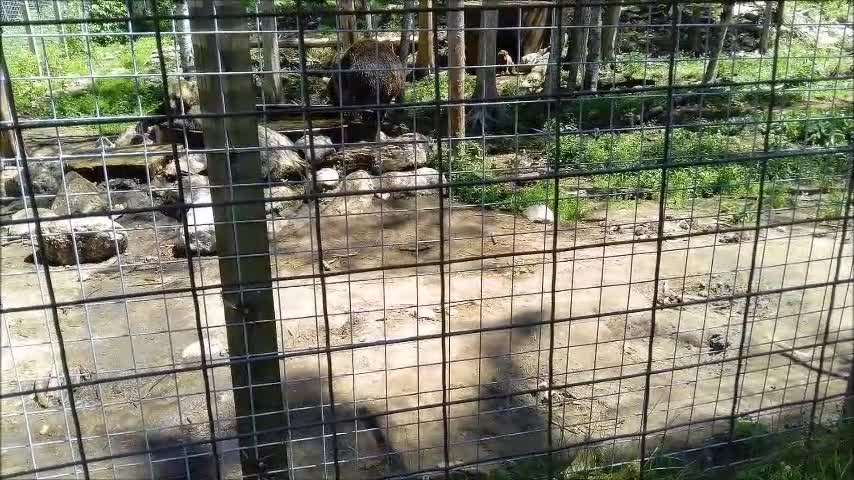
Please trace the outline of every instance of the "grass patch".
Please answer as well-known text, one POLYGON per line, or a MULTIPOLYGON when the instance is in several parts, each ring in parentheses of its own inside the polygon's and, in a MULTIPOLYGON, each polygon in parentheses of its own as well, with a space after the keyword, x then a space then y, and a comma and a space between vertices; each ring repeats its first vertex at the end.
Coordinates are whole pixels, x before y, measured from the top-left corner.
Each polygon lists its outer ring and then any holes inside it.
MULTIPOLYGON (((550 209, 554 209, 554 181, 539 181, 529 185, 515 188, 509 183, 477 184, 451 187, 450 194, 456 201, 469 205, 481 205, 487 208, 504 210, 518 213, 533 205, 546 204, 550 209)), ((479 144, 472 142, 465 142, 455 146, 454 154, 449 157, 445 154, 441 167, 450 182, 480 182, 496 180, 495 169, 479 144)), ((560 185, 558 208, 556 213, 558 220, 569 221, 581 219, 590 208, 585 200, 570 193, 569 182, 560 185)), ((431 164, 435 169, 440 167, 438 158, 433 158, 431 164)))
MULTIPOLYGON (((431 102, 435 100, 435 75, 431 74, 414 82, 408 84, 405 93, 405 98, 407 102, 417 103, 420 102, 431 102)), ((439 73, 439 88, 441 100, 448 100, 448 72, 444 71, 439 73)), ((474 93, 476 85, 476 76, 472 75, 466 75, 464 82, 464 96, 469 99, 474 93)))

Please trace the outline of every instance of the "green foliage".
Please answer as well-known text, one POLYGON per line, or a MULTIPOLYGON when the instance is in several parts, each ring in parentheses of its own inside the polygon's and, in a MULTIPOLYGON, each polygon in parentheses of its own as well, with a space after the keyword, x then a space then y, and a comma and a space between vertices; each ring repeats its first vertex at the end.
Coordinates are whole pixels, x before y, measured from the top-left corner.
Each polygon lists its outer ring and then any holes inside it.
MULTIPOLYGON (((435 100, 435 75, 429 75, 419 80, 409 84, 405 94, 406 103, 431 102, 435 100)), ((442 100, 448 100, 448 76, 447 72, 439 72, 439 86, 440 96, 442 100)), ((476 76, 472 75, 466 75, 464 82, 464 96, 468 98, 472 96, 475 90, 476 84, 476 76)))

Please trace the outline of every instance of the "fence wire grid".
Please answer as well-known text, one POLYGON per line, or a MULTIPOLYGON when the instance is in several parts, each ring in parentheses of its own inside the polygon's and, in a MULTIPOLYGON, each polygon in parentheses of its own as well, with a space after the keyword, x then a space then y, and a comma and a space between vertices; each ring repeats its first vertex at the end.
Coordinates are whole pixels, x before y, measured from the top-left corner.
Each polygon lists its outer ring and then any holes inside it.
MULTIPOLYGON (((655 478, 770 477, 775 460, 794 450, 822 465, 822 444, 849 445, 841 436, 854 412, 852 185, 854 181, 854 5, 843 0, 522 2, 499 0, 2 0, 0 68, 0 327, 0 478, 10 478, 337 478, 655 478)), ((851 464, 842 467, 818 478, 847 478, 851 464)))

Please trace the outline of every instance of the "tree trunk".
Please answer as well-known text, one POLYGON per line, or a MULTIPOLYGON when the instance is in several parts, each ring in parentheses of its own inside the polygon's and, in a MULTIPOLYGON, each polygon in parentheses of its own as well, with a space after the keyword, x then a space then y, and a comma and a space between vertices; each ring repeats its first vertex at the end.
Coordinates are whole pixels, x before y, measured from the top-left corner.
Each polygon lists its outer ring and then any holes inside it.
MULTIPOLYGON (((434 66, 435 62, 434 54, 433 50, 434 46, 433 37, 433 16, 432 12, 420 12, 418 15, 418 43, 416 61, 416 76, 422 76, 428 74, 434 66)), ((420 0, 420 8, 424 9, 428 8, 432 8, 432 0, 420 0)))
POLYGON ((699 25, 703 17, 704 6, 701 4, 695 4, 691 11, 692 22, 698 24, 697 26, 690 28, 688 39, 689 48, 695 56, 699 56, 702 52, 701 43, 701 35, 700 35, 705 27, 699 25))
POLYGON ((556 9, 551 9, 552 29, 550 35, 550 51, 547 63, 546 72, 546 77, 545 92, 550 95, 558 92, 560 85, 560 72, 558 68, 558 64, 562 48, 560 48, 560 39, 563 33, 557 31, 558 23, 558 19, 562 9, 560 7, 556 9))
MULTIPOLYGON (((480 15, 480 24, 481 30, 478 36, 478 55, 477 82, 474 97, 479 99, 494 100, 498 97, 496 73, 497 32, 498 20, 498 10, 483 10, 480 15)), ((473 125, 476 130, 479 126, 482 131, 490 130, 494 127, 496 113, 499 109, 492 105, 482 105, 475 108, 473 125)), ((483 5, 487 7, 497 5, 497 0, 484 0, 483 5)))
MULTIPOLYGON (((179 33, 178 44, 179 54, 181 61, 181 65, 182 73, 186 74, 194 72, 193 48, 190 21, 188 17, 177 22, 179 33)), ((189 9, 188 0, 178 0, 176 3, 176 11, 180 15, 189 17, 189 9)))
MULTIPOLYGON (((399 51, 401 61, 405 66, 408 65, 408 59, 411 48, 411 40, 412 34, 415 28, 415 14, 410 12, 404 14, 403 30, 401 36, 399 51)), ((405 0, 404 4, 404 8, 409 9, 413 9, 417 7, 417 0, 405 0)))
MULTIPOLYGON (((282 77, 280 73, 280 60, 276 17, 272 16, 265 16, 262 20, 262 28, 266 32, 262 34, 263 50, 263 68, 265 72, 276 72, 274 73, 265 73, 263 76, 263 87, 266 103, 279 103, 282 98, 282 77)), ((275 11, 274 0, 262 0, 261 5, 261 9, 262 13, 271 13, 275 11)))
POLYGON ((773 9, 773 1, 767 1, 765 5, 763 23, 760 37, 759 48, 759 52, 763 55, 767 53, 770 32, 770 28, 772 23, 773 9))
MULTIPOLYGON (((450 102, 464 100, 465 63, 464 12, 460 10, 447 12, 449 59, 448 57, 449 77, 449 98, 450 102)), ((449 106, 449 138, 463 138, 465 134, 465 106, 461 105, 449 106)), ((448 8, 462 8, 465 0, 448 0, 448 8)))
MULTIPOLYGON (((345 51, 355 42, 356 36, 356 19, 355 15, 351 13, 351 14, 338 15, 339 40, 340 38, 341 51, 345 51)), ((338 0, 337 6, 339 11, 355 11, 354 0, 338 0)))
MULTIPOLYGON (((365 28, 368 35, 370 38, 370 35, 373 30, 373 16, 369 13, 365 13, 365 28)), ((360 10, 369 11, 371 6, 369 0, 360 0, 359 2, 360 10)))
POLYGON ((616 41, 621 10, 621 6, 622 0, 618 0, 619 2, 606 7, 604 15, 602 31, 601 54, 604 60, 611 62, 615 61, 617 52, 616 41))
MULTIPOLYGON (((568 61, 569 65, 569 77, 568 84, 570 90, 574 90, 578 84, 579 78, 579 72, 583 71, 582 68, 583 62, 586 56, 586 50, 588 34, 588 28, 585 27, 590 24, 590 7, 578 5, 574 10, 573 26, 570 37, 570 52, 568 61)), ((578 0, 578 4, 582 4, 582 0, 578 0)))
POLYGON ((526 28, 522 33, 522 39, 521 52, 511 52, 515 55, 518 55, 517 60, 521 60, 522 56, 532 53, 537 52, 540 48, 547 30, 549 14, 549 8, 537 8, 535 9, 528 9, 524 14, 522 22, 522 26, 526 28))
POLYGON ((595 91, 598 86, 600 65, 601 61, 601 17, 602 9, 600 5, 595 5, 590 8, 590 23, 591 27, 589 30, 587 54, 582 89, 595 91))
POLYGON ((237 358, 252 358, 252 362, 230 365, 237 427, 240 437, 242 475, 249 477, 260 477, 270 471, 287 470, 287 455, 281 431, 286 425, 279 360, 275 356, 279 351, 275 324, 269 321, 275 317, 272 289, 269 247, 265 223, 264 194, 265 180, 258 151, 259 133, 255 116, 235 117, 226 114, 243 111, 255 103, 248 34, 245 19, 233 16, 246 13, 241 3, 230 0, 192 0, 190 7, 192 14, 193 46, 198 73, 228 73, 198 76, 200 112, 210 115, 201 119, 205 146, 215 151, 207 154, 209 179, 215 224, 216 241, 229 352, 237 358), (244 291, 241 285, 253 284, 253 292, 244 291), (213 14, 227 15, 214 21, 213 14), (235 206, 222 206, 237 201, 235 206))
POLYGON ((725 42, 728 29, 733 17, 735 0, 727 0, 723 5, 720 20, 718 27, 719 31, 709 55, 709 59, 703 80, 704 84, 712 83, 716 78, 720 54, 722 53, 725 42))

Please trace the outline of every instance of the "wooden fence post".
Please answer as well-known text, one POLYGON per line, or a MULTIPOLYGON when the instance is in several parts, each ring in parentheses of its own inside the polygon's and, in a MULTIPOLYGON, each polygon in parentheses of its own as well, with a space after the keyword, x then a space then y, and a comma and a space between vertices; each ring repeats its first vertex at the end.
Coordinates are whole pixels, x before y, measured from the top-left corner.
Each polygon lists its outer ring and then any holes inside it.
MULTIPOLYGON (((257 148, 259 144, 257 120, 255 116, 211 117, 201 119, 206 149, 226 149, 227 153, 209 153, 207 162, 213 203, 233 201, 251 201, 231 206, 214 206, 215 229, 230 356, 235 360, 251 361, 231 365, 231 373, 238 432, 241 436, 241 463, 245 477, 270 478, 268 471, 287 469, 287 454, 283 439, 287 438, 279 359, 262 357, 277 356, 278 350, 265 210, 262 168, 258 151, 233 151, 234 148, 257 148), (265 434, 253 433, 272 429, 277 431, 265 434)), ((236 75, 202 75, 198 77, 200 107, 204 114, 224 115, 254 109, 256 97, 251 75, 250 44, 246 18, 208 18, 214 14, 234 15, 246 12, 241 3, 230 0, 191 0, 192 30, 199 33, 192 36, 197 73, 241 73, 236 75)))

